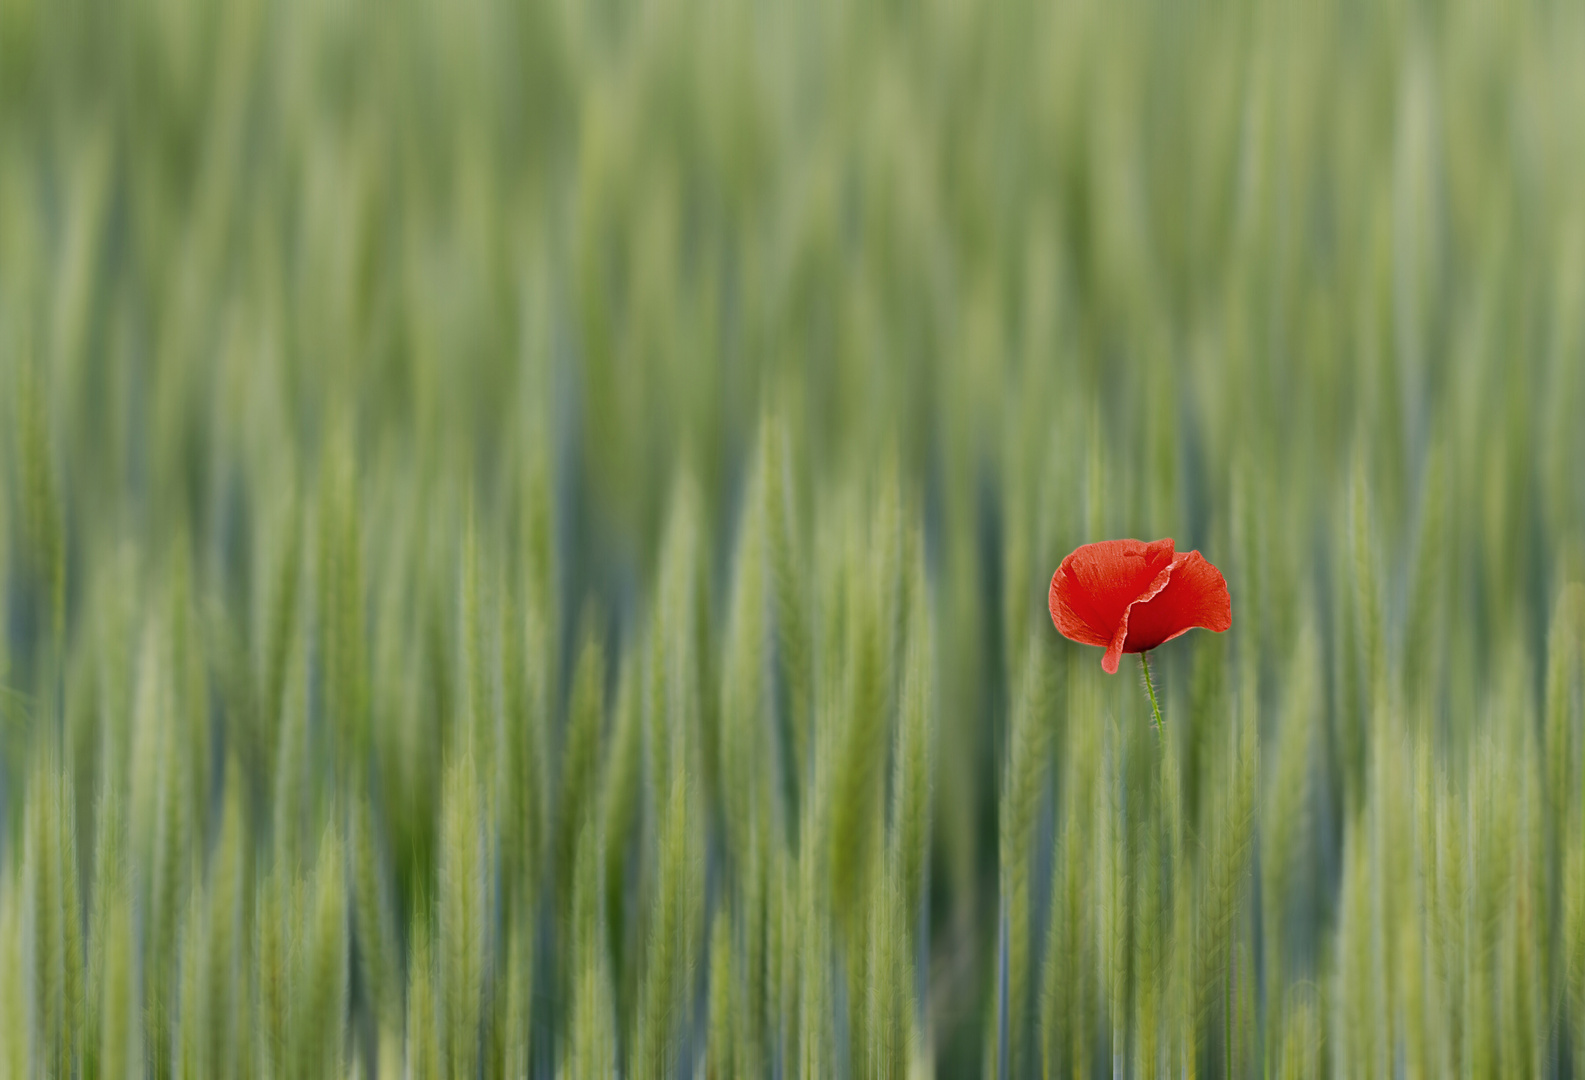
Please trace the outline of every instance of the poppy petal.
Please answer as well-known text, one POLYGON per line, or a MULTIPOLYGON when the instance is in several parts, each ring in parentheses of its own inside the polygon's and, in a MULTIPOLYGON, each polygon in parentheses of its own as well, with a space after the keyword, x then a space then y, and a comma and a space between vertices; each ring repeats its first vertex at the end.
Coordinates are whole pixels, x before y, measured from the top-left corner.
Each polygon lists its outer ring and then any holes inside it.
POLYGON ((1063 560, 1051 582, 1048 604, 1054 624, 1063 635, 1084 644, 1109 647, 1125 621, 1129 606, 1150 589, 1158 577, 1171 566, 1174 550, 1172 539, 1162 539, 1148 544, 1132 539, 1092 543, 1078 548, 1063 560))
POLYGON ((1130 637, 1130 619, 1132 611, 1141 605, 1146 603, 1166 589, 1170 583, 1173 565, 1177 562, 1176 558, 1168 566, 1162 569, 1147 587, 1124 611, 1121 621, 1107 647, 1103 659, 1103 670, 1110 674, 1115 674, 1119 667, 1121 654, 1126 650, 1125 646, 1130 637))
POLYGON ((1230 598, 1223 575, 1196 550, 1174 557, 1165 586, 1149 597, 1143 597, 1131 606, 1127 616, 1125 641, 1120 651, 1145 652, 1194 628, 1201 627, 1220 633, 1231 626, 1230 598))

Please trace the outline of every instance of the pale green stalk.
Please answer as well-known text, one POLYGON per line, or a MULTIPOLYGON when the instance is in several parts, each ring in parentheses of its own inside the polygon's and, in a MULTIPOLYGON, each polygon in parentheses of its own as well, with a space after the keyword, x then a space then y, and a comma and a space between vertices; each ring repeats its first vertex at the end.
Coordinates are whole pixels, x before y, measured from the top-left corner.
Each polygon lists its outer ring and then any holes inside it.
POLYGON ((1256 749, 1252 718, 1240 722, 1240 730, 1232 740, 1236 754, 1228 763, 1227 789, 1214 803, 1216 818, 1209 824, 1210 832, 1200 871, 1200 911, 1195 933, 1194 995, 1197 1023, 1196 1047, 1205 1045, 1210 1021, 1219 1016, 1222 1021, 1222 1047, 1224 1055, 1235 1054, 1236 966, 1237 921, 1244 901, 1244 886, 1253 835, 1254 798, 1257 780, 1256 749), (1219 1011, 1214 1006, 1219 997, 1223 1005, 1219 1011))
POLYGON ((58 802, 59 831, 57 841, 60 873, 62 997, 64 1030, 62 1040, 67 1072, 81 1067, 85 1026, 86 996, 83 951, 83 910, 79 874, 78 838, 76 820, 76 794, 72 789, 70 768, 64 765, 56 782, 55 798, 58 802))
POLYGON ((319 521, 317 644, 324 666, 326 709, 336 763, 344 768, 359 764, 368 750, 367 712, 368 702, 363 566, 355 465, 348 431, 333 433, 320 482, 319 521))
POLYGON ((774 597, 776 626, 776 651, 787 696, 787 731, 790 739, 795 791, 802 792, 807 779, 811 756, 812 688, 810 621, 808 611, 807 576, 799 562, 795 513, 795 485, 790 482, 794 463, 788 451, 789 438, 784 420, 777 418, 765 421, 763 438, 766 484, 766 540, 769 570, 774 597))
POLYGON ((1029 960, 1032 949, 1030 937, 1030 846, 1040 802, 1045 795, 1049 758, 1048 746, 1050 727, 1045 666, 1047 659, 1037 640, 1027 645, 1009 718, 1008 747, 1004 770, 1003 799, 999 814, 1001 879, 1006 909, 1007 998, 997 1006, 1007 1015, 1008 1039, 1006 1069, 1011 1076, 1022 1076, 1025 1068, 1031 980, 1029 960))
POLYGON ((848 652, 844 671, 843 712, 831 790, 830 835, 842 837, 844 843, 832 845, 831 879, 833 910, 839 915, 859 918, 861 896, 869 884, 864 875, 873 863, 869 842, 884 814, 883 785, 879 782, 889 743, 894 622, 901 540, 898 530, 898 494, 892 484, 883 482, 882 496, 867 530, 854 527, 847 537, 846 572, 849 576, 844 617, 848 652))
POLYGON ((86 983, 82 1073, 89 1080, 100 1075, 100 1058, 106 994, 106 966, 110 944, 107 938, 113 905, 125 891, 126 868, 124 822, 120 802, 120 788, 108 767, 95 808, 94 852, 88 925, 86 983))
POLYGON ((270 579, 269 596, 262 606, 267 613, 267 624, 262 631, 259 684, 258 750, 264 757, 261 771, 266 783, 273 779, 288 737, 282 733, 288 715, 289 677, 297 630, 302 576, 302 534, 301 505, 294 495, 288 495, 289 507, 276 531, 276 548, 274 572, 270 579))
POLYGON ((1303 987, 1297 987, 1291 996, 1285 995, 1281 1005, 1282 1025, 1280 1059, 1274 1074, 1284 1080, 1309 1080, 1323 1075, 1321 1063, 1321 1029, 1314 994, 1303 987))
POLYGON ((642 879, 637 871, 629 875, 628 863, 639 828, 642 788, 642 703, 640 699, 637 648, 625 649, 620 664, 609 755, 600 795, 598 818, 602 829, 604 900, 607 939, 612 952, 612 974, 615 994, 619 1019, 630 1012, 636 976, 636 939, 631 940, 630 928, 636 931, 637 920, 628 920, 627 913, 630 895, 637 892, 642 879), (621 978, 624 971, 634 974, 632 978, 621 978))
MULTIPOLYGON (((555 871, 561 886, 558 902, 558 917, 571 925, 569 915, 575 876, 576 843, 585 820, 598 805, 605 706, 605 654, 591 624, 586 626, 578 656, 568 703, 567 720, 561 766, 558 779, 557 844, 555 851, 555 871)), ((586 624, 593 618, 586 615, 586 624)))
POLYGON ((790 923, 797 906, 794 886, 790 873, 790 860, 786 849, 778 845, 773 847, 768 874, 766 900, 766 945, 765 1000, 767 1065, 773 1072, 780 1069, 781 1075, 791 1075, 795 1068, 795 1041, 800 1026, 797 1013, 796 968, 792 956, 790 923))
POLYGON ((1096 1005, 1099 1001, 1100 895, 1096 868, 1105 851, 1101 848, 1109 822, 1097 820, 1095 811, 1101 779, 1089 763, 1101 759, 1103 734, 1098 714, 1097 672, 1090 666, 1077 667, 1070 658, 1066 703, 1073 720, 1062 784, 1061 824, 1053 860, 1050 904, 1040 1008, 1042 1076, 1088 1075, 1096 1005))
MULTIPOLYGON (((1576 583, 1566 587, 1556 603, 1547 638, 1547 661, 1544 703, 1544 761, 1546 856, 1542 863, 1549 873, 1546 926, 1555 927, 1566 939, 1571 929, 1564 924, 1568 916, 1562 905, 1571 897, 1571 840, 1580 836, 1575 788, 1581 775, 1579 762, 1582 740, 1576 704, 1585 686, 1585 588, 1576 583)), ((1564 963, 1555 978, 1550 1012, 1560 1019, 1564 1014, 1570 952, 1564 950, 1564 963)))
POLYGON ((207 933, 202 877, 196 866, 189 878, 189 893, 184 900, 180 928, 178 984, 175 989, 177 1036, 175 1059, 176 1076, 195 1079, 206 1074, 206 1033, 216 1028, 219 1020, 205 994, 207 989, 203 984, 204 955, 207 933))
MULTIPOLYGON (((1375 708, 1385 699, 1388 668, 1382 626, 1381 599, 1377 584, 1375 540, 1369 495, 1362 456, 1357 456, 1351 487, 1351 503, 1349 512, 1352 597, 1362 696, 1368 707, 1375 708)), ((1356 753, 1363 754, 1371 742, 1371 732, 1361 731, 1354 735, 1358 740, 1356 753)), ((1363 785, 1367 764, 1363 759, 1350 763, 1359 784, 1363 785)))
POLYGON ((542 858, 546 798, 545 749, 549 710, 548 689, 550 680, 548 634, 540 613, 503 585, 498 638, 500 645, 502 751, 496 763, 499 789, 498 805, 504 900, 509 907, 531 909, 537 899, 542 858))
POLYGON ((504 992, 497 995, 498 1010, 496 1021, 497 1037, 502 1047, 501 1066, 507 1076, 522 1076, 528 1074, 533 1046, 530 1017, 532 1001, 533 959, 532 928, 525 917, 511 924, 508 935, 504 992))
POLYGON ((49 403, 39 368, 43 366, 32 354, 26 342, 16 364, 19 383, 16 389, 16 451, 21 477, 21 505, 27 545, 26 555, 35 580, 36 595, 45 602, 52 669, 46 668, 57 678, 64 660, 65 605, 65 539, 58 481, 51 442, 49 403))
POLYGON ((567 1059, 562 1069, 566 1076, 605 1078, 616 1076, 616 1025, 615 1004, 607 957, 602 874, 604 855, 599 845, 602 831, 593 815, 587 818, 579 836, 570 945, 573 952, 572 988, 567 1059))
POLYGON ((33 1056, 41 1071, 59 1075, 71 1069, 66 1042, 68 1036, 65 993, 65 967, 67 962, 63 921, 72 915, 63 906, 61 876, 59 779, 56 764, 43 756, 34 768, 25 811, 22 871, 28 900, 27 929, 30 940, 30 984, 33 1056))
MULTIPOLYGON (((481 555, 474 495, 469 493, 462 540, 461 627, 461 699, 460 714, 463 730, 458 744, 461 751, 492 763, 501 759, 489 667, 489 654, 485 647, 485 620, 479 582, 481 555)), ((484 821, 496 820, 495 768, 485 768, 478 772, 484 821)))
POLYGON ((1274 760, 1262 792, 1259 836, 1263 940, 1268 1008, 1266 1031, 1268 1058, 1284 1054, 1282 1026, 1291 1022, 1287 1008, 1271 1006, 1288 988, 1288 943, 1294 907, 1306 904, 1315 887, 1310 879, 1311 813, 1310 790, 1312 766, 1319 744, 1319 640, 1313 621, 1305 621, 1284 681, 1284 705, 1275 737, 1274 760))
POLYGON ((718 908, 713 918, 710 941, 709 1032, 706 1069, 710 1075, 721 1076, 737 1075, 739 1070, 733 1044, 734 1034, 742 1026, 735 1013, 740 996, 740 985, 734 977, 731 943, 731 924, 724 908, 718 908))
POLYGON ((1563 942, 1567 992, 1562 1017, 1563 1022, 1571 1025, 1571 1031, 1585 1031, 1585 845, 1579 842, 1576 834, 1575 842, 1571 844, 1564 866, 1563 942))
POLYGON ((1450 521, 1448 452, 1440 438, 1430 452, 1419 512, 1418 535, 1411 564, 1412 577, 1403 629, 1403 679, 1405 691, 1428 705, 1440 688, 1442 655, 1452 629, 1447 622, 1451 606, 1447 576, 1450 563, 1448 535, 1450 521))
POLYGON ((672 1076, 678 1067, 678 1040, 690 1019, 689 1002, 699 943, 695 923, 699 906, 697 834, 689 827, 696 812, 691 805, 695 798, 682 773, 673 776, 665 818, 661 824, 661 846, 644 963, 631 1072, 638 1077, 663 1078, 672 1076))
POLYGON ((1108 717, 1099 760, 1103 762, 1102 781, 1097 787, 1093 813, 1097 814, 1100 826, 1097 830, 1099 887, 1098 892, 1102 987, 1111 1066, 1115 1074, 1126 1067, 1129 951, 1128 940, 1133 914, 1132 860, 1129 853, 1129 832, 1122 814, 1124 775, 1122 735, 1115 721, 1108 717))
MULTIPOLYGON (((831 1024, 831 975, 830 940, 825 908, 828 902, 823 887, 823 845, 817 831, 807 821, 801 836, 796 936, 798 941, 798 980, 800 992, 797 1013, 800 1021, 797 1076, 802 1080, 815 1080, 829 1075, 834 1067, 831 1024)), ((816 745, 814 759, 816 777, 820 776, 822 750, 816 745)), ((817 782, 811 805, 819 805, 821 792, 817 782)))
POLYGON ((256 1003, 260 1073, 265 1076, 279 1074, 289 1066, 291 967, 292 962, 288 920, 291 914, 291 877, 277 862, 269 875, 260 880, 255 901, 256 966, 253 999, 256 1003))
POLYGON ((310 749, 305 680, 306 658, 299 647, 301 631, 292 633, 294 643, 286 665, 285 692, 278 729, 279 742, 276 754, 275 782, 272 793, 274 861, 278 871, 288 875, 295 874, 301 864, 307 820, 308 778, 310 749))
POLYGON ((34 1041, 28 1019, 32 987, 24 956, 24 920, 22 891, 11 867, 0 868, 0 1036, 0 1074, 19 1080, 29 1075, 29 1063, 34 1041))
POLYGON ((739 877, 746 871, 755 814, 755 803, 762 789, 774 783, 765 741, 769 729, 765 683, 766 572, 766 456, 763 449, 744 497, 745 506, 739 528, 722 664, 720 745, 723 776, 721 799, 728 854, 739 877))
MULTIPOLYGON (((249 961, 244 947, 243 900, 246 873, 245 832, 241 766, 232 758, 226 770, 225 791, 218 843, 210 862, 202 959, 204 967, 200 979, 206 1021, 200 1062, 203 1075, 226 1078, 237 1074, 246 1056, 240 1043, 246 1032, 242 980, 249 961)), ((189 947, 199 946, 195 939, 189 947)))
POLYGON ((1084 898, 1080 876, 1081 846, 1069 815, 1059 837, 1053 861, 1052 883, 1039 1006, 1039 1033, 1041 1052, 1041 1076, 1050 1077, 1062 1075, 1067 1064, 1075 1074, 1081 1071, 1077 1062, 1083 1026, 1074 1022, 1081 1013, 1085 987, 1080 975, 1083 964, 1083 923, 1084 898))
POLYGON ((410 1080, 438 1080, 442 1076, 440 1043, 437 1033, 437 1018, 434 984, 434 965, 431 957, 428 918, 420 911, 413 924, 408 970, 406 1029, 406 1058, 410 1080))
POLYGON ((477 1068, 480 1043, 486 956, 485 901, 487 884, 476 770, 472 755, 466 751, 447 766, 442 799, 443 826, 439 876, 438 961, 442 1047, 448 1076, 472 1076, 477 1068))
POLYGON ((95 1070, 92 1075, 108 1078, 140 1076, 142 1058, 139 1033, 135 959, 133 951, 135 926, 132 902, 124 877, 114 877, 103 882, 107 894, 104 902, 102 953, 96 951, 102 976, 97 986, 90 986, 90 992, 97 992, 99 1004, 98 1041, 94 1056, 95 1070))
POLYGON ((740 1071, 758 1073, 768 1070, 765 1039, 768 1024, 766 1004, 769 975, 766 968, 766 940, 768 852, 780 833, 771 826, 772 785, 768 764, 753 795, 749 851, 737 888, 741 949, 740 964, 743 970, 741 1004, 735 1008, 733 1037, 740 1071))
POLYGON ((514 773, 514 816, 520 820, 523 874, 522 888, 531 903, 537 900, 545 856, 549 846, 549 747, 553 745, 550 735, 561 650, 553 506, 546 473, 548 468, 544 453, 534 453, 524 471, 521 517, 524 593, 521 616, 512 623, 513 633, 502 633, 503 706, 514 773))
POLYGON ((910 568, 910 601, 892 783, 892 851, 898 870, 903 907, 906 914, 904 931, 917 946, 921 934, 928 933, 927 886, 930 879, 930 854, 934 793, 936 722, 935 642, 928 584, 920 552, 910 568))
POLYGON ((333 1078, 342 1075, 348 1003, 348 907, 345 894, 345 858, 342 840, 333 828, 327 828, 320 841, 317 860, 301 912, 302 940, 294 958, 290 1000, 286 1003, 290 1018, 290 1058, 296 1076, 333 1078))
POLYGON ((365 790, 361 797, 354 799, 351 808, 351 881, 354 902, 356 951, 360 966, 360 985, 379 1035, 396 1021, 399 988, 396 949, 381 858, 376 839, 371 795, 365 790))
MULTIPOLYGON (((1167 952, 1166 932, 1170 924, 1166 917, 1165 886, 1161 869, 1165 844, 1159 814, 1159 804, 1146 807, 1147 820, 1142 826, 1133 874, 1136 883, 1137 905, 1133 938, 1132 964, 1134 981, 1131 1023, 1133 1033, 1132 1058, 1135 1068, 1143 1072, 1167 1071, 1165 1059, 1164 986, 1167 974, 1164 958, 1167 952)), ((1157 802, 1161 793, 1158 768, 1155 794, 1157 802)))

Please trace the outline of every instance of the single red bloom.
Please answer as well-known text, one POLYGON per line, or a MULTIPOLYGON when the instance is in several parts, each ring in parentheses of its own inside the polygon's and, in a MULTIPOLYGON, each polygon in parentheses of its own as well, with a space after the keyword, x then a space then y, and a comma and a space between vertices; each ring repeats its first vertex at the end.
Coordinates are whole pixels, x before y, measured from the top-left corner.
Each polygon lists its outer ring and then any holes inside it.
POLYGON ((1057 630, 1076 642, 1104 647, 1103 668, 1108 673, 1116 673, 1122 653, 1143 653, 1198 626, 1220 633, 1231 626, 1230 600, 1223 575, 1197 551, 1177 555, 1171 538, 1146 543, 1131 539, 1105 541, 1081 546, 1065 557, 1051 581, 1048 607, 1057 630))

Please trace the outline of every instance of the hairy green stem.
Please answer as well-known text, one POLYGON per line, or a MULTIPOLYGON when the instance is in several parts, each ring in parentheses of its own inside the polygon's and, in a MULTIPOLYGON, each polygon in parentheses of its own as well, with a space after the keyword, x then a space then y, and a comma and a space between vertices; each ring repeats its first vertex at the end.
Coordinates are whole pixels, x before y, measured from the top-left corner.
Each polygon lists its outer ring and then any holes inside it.
POLYGON ((1152 679, 1148 663, 1148 653, 1143 652, 1139 653, 1145 683, 1149 696, 1158 733, 1158 739, 1164 738, 1164 732, 1162 716, 1152 679))

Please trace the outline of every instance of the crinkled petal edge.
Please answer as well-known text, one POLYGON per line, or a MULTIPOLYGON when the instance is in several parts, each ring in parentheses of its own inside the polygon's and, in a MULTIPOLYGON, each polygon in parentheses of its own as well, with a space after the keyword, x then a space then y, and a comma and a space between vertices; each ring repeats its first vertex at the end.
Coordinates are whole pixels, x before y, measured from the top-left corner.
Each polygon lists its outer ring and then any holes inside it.
POLYGON ((1176 561, 1175 559, 1159 572, 1148 588, 1131 602, 1125 610, 1120 623, 1107 647, 1102 659, 1103 670, 1109 674, 1115 674, 1119 669, 1121 656, 1127 636, 1129 619, 1133 606, 1148 601, 1165 589, 1171 577, 1176 561))

